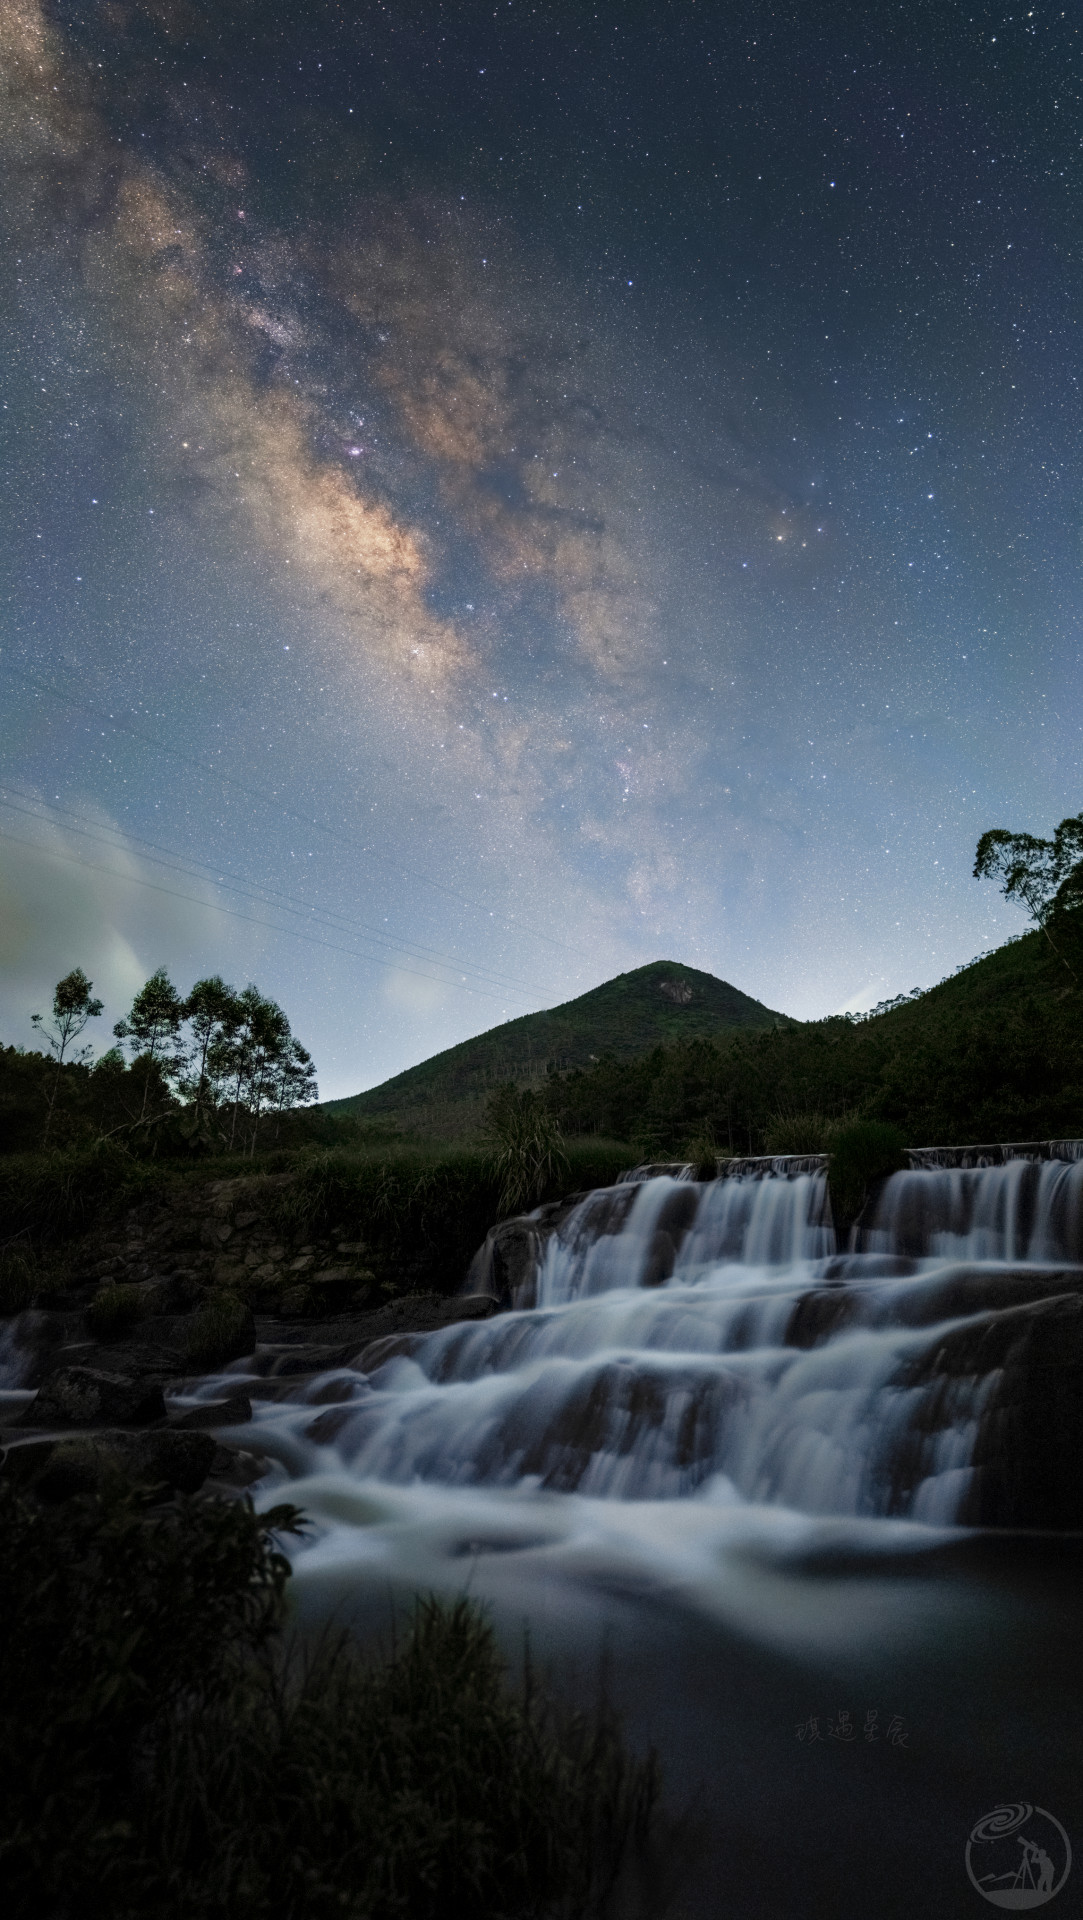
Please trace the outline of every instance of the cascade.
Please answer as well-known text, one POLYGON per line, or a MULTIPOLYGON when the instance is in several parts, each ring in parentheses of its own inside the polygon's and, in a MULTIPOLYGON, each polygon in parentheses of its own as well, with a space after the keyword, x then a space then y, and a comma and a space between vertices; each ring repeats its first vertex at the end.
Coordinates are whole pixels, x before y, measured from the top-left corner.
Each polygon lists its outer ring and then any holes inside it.
POLYGON ((844 1249, 836 1248, 824 1169, 814 1161, 744 1164, 729 1176, 700 1184, 685 1169, 655 1173, 583 1196, 537 1244, 509 1312, 427 1334, 386 1337, 272 1415, 294 1472, 336 1471, 371 1485, 531 1491, 624 1501, 697 1499, 827 1516, 1002 1525, 1081 1525, 1074 1461, 1081 1440, 1077 1385, 1083 1308, 1083 1161, 1063 1159, 912 1169, 888 1179, 844 1249))

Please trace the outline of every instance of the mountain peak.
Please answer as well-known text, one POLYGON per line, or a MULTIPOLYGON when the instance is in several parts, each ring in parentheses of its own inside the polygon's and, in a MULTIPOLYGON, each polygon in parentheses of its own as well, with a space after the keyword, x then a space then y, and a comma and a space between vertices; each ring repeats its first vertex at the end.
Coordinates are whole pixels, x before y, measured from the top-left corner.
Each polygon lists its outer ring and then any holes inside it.
POLYGON ((678 961, 662 959, 620 975, 557 1007, 514 1019, 447 1050, 364 1093, 327 1103, 327 1110, 369 1118, 395 1119, 424 1131, 439 1108, 441 1130, 464 1134, 479 1125, 487 1093, 502 1080, 528 1086, 543 1079, 548 1071, 588 1066, 607 1054, 626 1059, 681 1039, 708 1038, 727 1029, 769 1027, 786 1018, 721 979, 678 961))

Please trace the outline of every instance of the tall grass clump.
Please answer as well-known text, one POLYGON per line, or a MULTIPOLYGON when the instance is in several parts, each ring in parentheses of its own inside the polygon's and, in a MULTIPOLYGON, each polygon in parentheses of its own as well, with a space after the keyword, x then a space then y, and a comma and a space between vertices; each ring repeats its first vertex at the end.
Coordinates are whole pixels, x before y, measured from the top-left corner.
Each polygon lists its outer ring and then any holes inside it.
POLYGON ((101 1289, 88 1306, 85 1317, 89 1330, 101 1340, 125 1333, 144 1315, 144 1297, 140 1286, 129 1284, 108 1284, 101 1289))
POLYGON ((895 1125, 875 1120, 855 1119, 841 1123, 829 1130, 825 1137, 825 1145, 829 1155, 828 1182, 836 1228, 845 1229, 857 1217, 874 1185, 894 1172, 904 1170, 908 1164, 905 1137, 895 1125))
POLYGON ((29 1243, 23 1238, 0 1248, 0 1316, 18 1315, 33 1303, 38 1283, 38 1269, 29 1243))
POLYGON ((8 1232, 30 1234, 36 1244, 61 1242, 87 1230, 107 1207, 134 1202, 155 1178, 150 1167, 135 1160, 114 1142, 104 1140, 56 1151, 0 1155, 0 1218, 8 1232))
POLYGON ((816 1110, 791 1111, 778 1111, 769 1116, 766 1123, 764 1139, 764 1152, 769 1155, 811 1155, 823 1152, 833 1124, 826 1115, 816 1110))
POLYGON ((552 1109, 535 1092, 508 1085, 496 1089, 486 1107, 486 1130, 490 1143, 490 1162, 499 1187, 498 1206, 502 1215, 512 1214, 536 1205, 549 1195, 559 1193, 567 1178, 569 1164, 562 1129, 552 1109))
POLYGON ((188 1324, 184 1358, 190 1366, 207 1368, 222 1364, 251 1352, 255 1346, 256 1330, 251 1310, 235 1292, 223 1288, 209 1290, 188 1324))
POLYGON ((301 1523, 291 1508, 258 1517, 247 1504, 190 1501, 150 1511, 119 1487, 44 1508, 0 1481, 0 1520, 9 1549, 0 1572, 0 1600, 7 1629, 0 1650, 7 1736, 0 1749, 0 1888, 9 1920, 37 1920, 42 1913, 108 1912, 113 1920, 415 1920, 467 1913, 479 1920, 599 1914, 622 1862, 650 1830, 658 1786, 654 1762, 631 1759, 608 1710, 579 1715, 554 1707, 528 1672, 523 1688, 511 1685, 489 1625, 468 1602, 420 1601, 404 1640, 381 1662, 366 1658, 346 1635, 328 1634, 307 1649, 286 1644, 281 1632, 288 1567, 274 1536, 301 1523))

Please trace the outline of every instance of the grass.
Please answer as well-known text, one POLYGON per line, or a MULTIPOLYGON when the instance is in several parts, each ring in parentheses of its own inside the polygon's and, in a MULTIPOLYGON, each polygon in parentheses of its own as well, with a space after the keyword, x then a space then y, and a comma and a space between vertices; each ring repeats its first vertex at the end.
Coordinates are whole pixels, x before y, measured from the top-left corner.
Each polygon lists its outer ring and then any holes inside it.
POLYGON ((39 1280, 38 1266, 28 1241, 22 1239, 0 1249, 0 1315, 14 1315, 22 1312, 33 1303, 39 1280))
MULTIPOLYGON (((461 1284, 472 1257, 491 1226, 517 1203, 507 1189, 505 1175, 490 1147, 441 1148, 405 1145, 362 1151, 306 1154, 297 1158, 295 1179, 274 1196, 273 1215, 280 1232, 298 1241, 337 1232, 342 1239, 363 1239, 377 1273, 394 1276, 383 1283, 404 1292, 413 1287, 451 1293, 461 1284)), ((537 1180, 537 1168, 525 1204, 558 1197, 565 1192, 611 1183, 636 1157, 630 1148, 611 1141, 570 1141, 537 1180)))
POLYGON ((89 1330, 99 1339, 107 1339, 125 1332, 144 1315, 144 1299, 142 1291, 138 1286, 126 1284, 111 1284, 102 1288, 85 1311, 89 1330))
POLYGON ((813 1111, 779 1112, 768 1117, 764 1139, 764 1152, 771 1155, 799 1154, 808 1155, 823 1152, 832 1122, 823 1112, 813 1111))
POLYGON ((499 1185, 498 1208, 501 1215, 509 1215, 537 1206, 547 1194, 563 1188, 570 1167, 561 1127, 551 1111, 533 1092, 506 1085, 491 1097, 487 1108, 490 1166, 499 1185))
POLYGON ((212 1368, 251 1352, 255 1343, 255 1327, 250 1308, 233 1292, 226 1288, 216 1288, 208 1293, 188 1324, 184 1358, 190 1366, 212 1368))
POLYGON ((583 1714, 557 1709, 528 1670, 521 1687, 512 1686, 487 1622, 470 1604, 420 1601, 405 1637, 386 1660, 368 1660, 346 1636, 329 1635, 303 1651, 282 1636, 288 1567, 275 1537, 302 1524, 290 1508, 258 1518, 247 1504, 191 1500, 151 1509, 120 1484, 48 1508, 0 1481, 0 1519, 7 1550, 0 1571, 0 1674, 7 1732, 0 1748, 0 1891, 9 1920, 91 1911, 127 1920, 279 1920, 435 1920, 460 1911, 484 1920, 599 1914, 622 1861, 650 1830, 658 1786, 654 1763, 630 1758, 605 1707, 583 1714))

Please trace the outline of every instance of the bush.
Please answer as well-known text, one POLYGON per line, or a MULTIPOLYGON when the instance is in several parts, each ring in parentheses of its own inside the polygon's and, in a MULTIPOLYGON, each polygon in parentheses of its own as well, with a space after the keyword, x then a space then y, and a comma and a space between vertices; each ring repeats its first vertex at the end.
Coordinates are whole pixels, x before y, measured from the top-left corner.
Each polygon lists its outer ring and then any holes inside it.
POLYGON ((284 1648, 279 1631, 288 1565, 275 1548, 275 1530, 297 1531, 300 1516, 286 1507, 259 1519, 246 1503, 184 1501, 153 1513, 119 1488, 42 1509, 0 1481, 0 1519, 8 1551, 0 1571, 5 1739, 0 1748, 0 1883, 9 1920, 38 1920, 39 1915, 103 1910, 120 1920, 332 1920, 437 1920, 459 1912, 490 1919, 596 1912, 629 1844, 646 1835, 658 1786, 654 1764, 627 1757, 610 1712, 570 1715, 547 1704, 528 1672, 522 1693, 510 1686, 490 1628, 468 1603, 420 1602, 403 1645, 382 1665, 365 1660, 347 1636, 326 1636, 306 1653, 284 1648))
POLYGON ((105 1207, 133 1202, 154 1177, 150 1169, 135 1161, 114 1142, 98 1141, 90 1145, 60 1151, 10 1155, 0 1158, 0 1218, 8 1232, 30 1234, 36 1242, 57 1242, 86 1231, 105 1207))
POLYGON ((290 1509, 259 1518, 244 1504, 189 1503, 149 1516, 134 1493, 115 1485, 109 1492, 44 1509, 0 1478, 0 1521, 6 1545, 0 1564, 0 1676, 6 1731, 0 1750, 0 1885, 12 1917, 96 1906, 91 1890, 117 1876, 118 1858, 133 1839, 128 1807, 148 1731, 177 1712, 182 1702, 222 1685, 238 1648, 257 1649, 277 1626, 288 1563, 274 1550, 273 1530, 298 1524, 290 1509))
POLYGON ((212 1367, 240 1357, 252 1351, 255 1344, 255 1326, 250 1308, 234 1293, 224 1288, 209 1292, 189 1323, 185 1348, 185 1362, 196 1367, 212 1367))
POLYGON ((823 1152, 832 1123, 823 1113, 814 1110, 779 1112, 768 1117, 764 1140, 764 1152, 770 1155, 784 1155, 788 1154, 809 1155, 823 1152))
POLYGON ((128 1284, 111 1284, 102 1288, 86 1309, 86 1319, 89 1329, 96 1337, 104 1339, 124 1332, 142 1317, 144 1310, 144 1297, 141 1287, 128 1284))
POLYGON ((887 1123, 867 1120, 856 1120, 839 1125, 828 1132, 825 1143, 829 1154, 829 1185, 836 1228, 845 1229, 861 1211, 872 1184, 908 1166, 904 1136, 897 1128, 887 1123))
POLYGON ((560 1124, 547 1103, 532 1092, 508 1085, 498 1088, 490 1098, 486 1110, 486 1129, 491 1142, 490 1165, 499 1188, 498 1205, 500 1215, 509 1215, 537 1205, 549 1193, 564 1185, 569 1165, 560 1124))
POLYGON ((16 1315, 32 1305, 38 1283, 37 1267, 29 1247, 25 1244, 5 1247, 0 1252, 0 1316, 16 1315))

